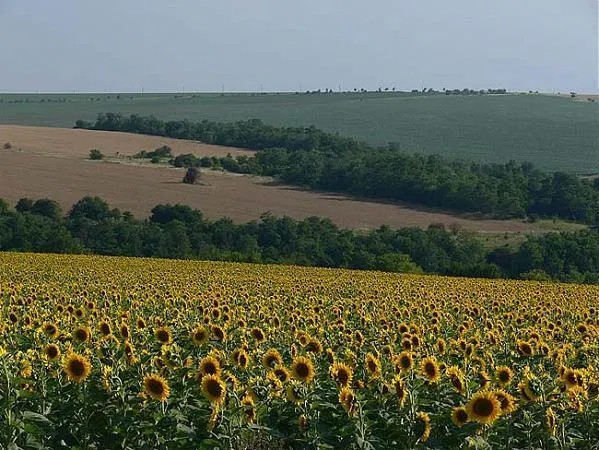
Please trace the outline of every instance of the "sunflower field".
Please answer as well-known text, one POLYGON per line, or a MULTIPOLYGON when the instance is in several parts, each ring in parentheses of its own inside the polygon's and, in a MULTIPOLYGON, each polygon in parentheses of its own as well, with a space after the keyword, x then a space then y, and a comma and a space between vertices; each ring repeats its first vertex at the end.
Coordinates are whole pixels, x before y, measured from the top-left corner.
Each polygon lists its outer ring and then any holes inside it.
POLYGON ((0 253, 0 371, 0 448, 115 448, 142 449, 275 448, 437 449, 478 448, 591 449, 599 446, 599 287, 496 280, 465 279, 278 266, 80 256, 67 256, 0 253))

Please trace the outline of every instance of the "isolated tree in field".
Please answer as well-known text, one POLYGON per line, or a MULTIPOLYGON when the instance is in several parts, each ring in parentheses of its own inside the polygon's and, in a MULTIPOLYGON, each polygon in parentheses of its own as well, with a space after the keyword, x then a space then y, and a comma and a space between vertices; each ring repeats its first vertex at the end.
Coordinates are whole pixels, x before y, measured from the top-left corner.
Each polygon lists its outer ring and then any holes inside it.
POLYGON ((104 155, 102 154, 100 150, 96 149, 91 149, 89 155, 89 159, 94 160, 99 160, 103 159, 104 155))
POLYGON ((195 184, 199 181, 200 177, 200 173, 198 169, 195 167, 192 167, 188 168, 184 177, 183 178, 183 183, 190 184, 195 184))

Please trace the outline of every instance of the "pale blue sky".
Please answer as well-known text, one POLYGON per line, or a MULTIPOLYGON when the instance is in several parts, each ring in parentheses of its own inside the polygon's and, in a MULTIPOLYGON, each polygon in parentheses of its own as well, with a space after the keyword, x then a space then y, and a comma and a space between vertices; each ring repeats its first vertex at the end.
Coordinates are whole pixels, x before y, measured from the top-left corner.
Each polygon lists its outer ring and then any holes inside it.
POLYGON ((341 89, 391 87, 406 89, 423 87, 470 88, 504 87, 513 90, 597 92, 598 77, 598 0, 371 0, 147 0, 0 0, 0 92, 70 92, 77 91, 116 92, 161 91, 220 91, 223 85, 226 91, 287 90, 327 88, 341 89))

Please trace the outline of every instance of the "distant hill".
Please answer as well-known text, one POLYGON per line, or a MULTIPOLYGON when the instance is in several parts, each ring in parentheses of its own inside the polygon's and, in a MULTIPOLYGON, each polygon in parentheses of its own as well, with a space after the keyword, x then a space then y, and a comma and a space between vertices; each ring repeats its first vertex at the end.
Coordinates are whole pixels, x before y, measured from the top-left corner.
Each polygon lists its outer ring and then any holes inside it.
POLYGON ((528 94, 498 95, 467 95, 417 94, 393 92, 359 93, 274 94, 90 94, 0 94, 0 123, 71 127, 77 119, 92 120, 101 112, 152 114, 161 119, 175 119, 231 121, 255 118, 277 125, 300 126, 314 125, 322 129, 376 144, 396 142, 407 152, 436 153, 452 158, 462 158, 480 162, 530 161, 545 171, 563 170, 583 174, 599 173, 599 103, 557 96, 528 94))

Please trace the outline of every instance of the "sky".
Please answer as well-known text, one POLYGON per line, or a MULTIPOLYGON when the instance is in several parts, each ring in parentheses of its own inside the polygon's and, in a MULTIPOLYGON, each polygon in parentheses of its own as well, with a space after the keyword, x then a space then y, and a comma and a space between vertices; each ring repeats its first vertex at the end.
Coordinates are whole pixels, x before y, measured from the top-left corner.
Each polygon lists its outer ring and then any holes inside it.
POLYGON ((417 88, 505 88, 510 90, 552 92, 598 92, 598 9, 599 0, 368 0, 101 0, 0 0, 0 92, 124 92, 287 91, 330 88, 336 90, 391 88, 406 90, 417 88))

